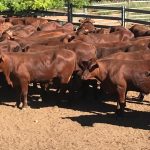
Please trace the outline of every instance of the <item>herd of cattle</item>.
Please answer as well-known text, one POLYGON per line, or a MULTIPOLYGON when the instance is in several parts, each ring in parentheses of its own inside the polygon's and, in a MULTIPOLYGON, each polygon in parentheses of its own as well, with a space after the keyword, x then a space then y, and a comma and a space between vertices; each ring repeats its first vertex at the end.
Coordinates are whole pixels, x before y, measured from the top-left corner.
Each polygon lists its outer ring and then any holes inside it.
POLYGON ((117 106, 116 113, 118 116, 123 114, 126 102, 126 94, 129 90, 141 92, 139 97, 143 98, 145 93, 146 94, 150 93, 150 31, 146 26, 140 25, 134 25, 129 29, 119 26, 114 26, 110 28, 102 28, 100 29, 95 27, 92 20, 88 18, 80 21, 80 26, 76 30, 74 24, 68 23, 62 25, 54 21, 48 21, 42 18, 26 17, 16 18, 18 17, 11 17, 7 18, 1 17, 0 20, 0 70, 4 75, 8 85, 16 89, 18 93, 18 97, 16 97, 16 106, 19 107, 22 103, 22 108, 27 107, 28 86, 30 82, 37 86, 37 82, 41 87, 41 91, 45 91, 54 84, 56 79, 59 81, 56 86, 58 91, 63 94, 68 90, 73 93, 74 87, 80 90, 92 83, 96 91, 97 89, 97 79, 100 83, 100 89, 103 93, 112 94, 117 96, 117 106))

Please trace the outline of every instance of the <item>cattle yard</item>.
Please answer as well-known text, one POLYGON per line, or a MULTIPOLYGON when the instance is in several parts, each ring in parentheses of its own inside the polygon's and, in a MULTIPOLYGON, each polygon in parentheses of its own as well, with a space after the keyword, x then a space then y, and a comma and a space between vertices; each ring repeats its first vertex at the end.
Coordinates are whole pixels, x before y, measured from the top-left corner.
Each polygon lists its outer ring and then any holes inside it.
POLYGON ((95 20, 88 18, 84 19, 80 19, 78 27, 71 23, 62 23, 53 21, 56 17, 0 17, 0 71, 0 105, 0 150, 47 150, 63 150, 61 149, 71 150, 150 150, 150 72, 150 59, 150 31, 148 26, 137 24, 127 28, 119 25, 108 28, 96 28, 95 24, 95 20), (126 108, 123 107, 126 102, 126 108), (143 96, 139 96, 139 92, 143 96))
MULTIPOLYGON (((21 110, 11 107, 16 103, 12 102, 15 99, 11 99, 10 98, 11 102, 8 102, 8 98, 0 107, 0 120, 1 124, 0 133, 0 144, 1 150, 12 149, 18 150, 22 149, 25 150, 30 149, 32 150, 37 149, 41 150, 50 149, 55 149, 59 150, 64 149, 68 150, 72 149, 73 150, 90 149, 94 150, 105 149, 109 150, 124 149, 128 150, 129 149, 133 150, 138 149, 149 149, 149 134, 150 136, 149 127, 149 102, 150 96, 145 97, 145 101, 142 103, 137 103, 137 101, 128 101, 127 105, 128 109, 127 111, 126 118, 117 121, 114 115, 114 110, 116 106, 116 102, 114 102, 110 99, 106 101, 93 101, 90 96, 89 99, 85 99, 79 102, 80 101, 75 102, 72 106, 56 106, 54 97, 48 97, 49 103, 43 105, 40 101, 33 100, 30 104, 30 108, 25 110, 21 110)), ((128 94, 130 97, 139 95, 133 92, 128 94)))

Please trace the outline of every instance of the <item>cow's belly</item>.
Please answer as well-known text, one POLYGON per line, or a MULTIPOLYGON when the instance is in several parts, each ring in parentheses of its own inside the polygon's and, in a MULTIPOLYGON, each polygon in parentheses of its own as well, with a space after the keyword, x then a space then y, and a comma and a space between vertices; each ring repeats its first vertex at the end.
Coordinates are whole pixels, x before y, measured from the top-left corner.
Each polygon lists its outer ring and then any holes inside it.
POLYGON ((134 82, 132 82, 128 83, 127 90, 137 91, 138 92, 142 92, 146 94, 150 93, 150 77, 149 77, 142 79, 142 78, 137 81, 137 80, 134 82))

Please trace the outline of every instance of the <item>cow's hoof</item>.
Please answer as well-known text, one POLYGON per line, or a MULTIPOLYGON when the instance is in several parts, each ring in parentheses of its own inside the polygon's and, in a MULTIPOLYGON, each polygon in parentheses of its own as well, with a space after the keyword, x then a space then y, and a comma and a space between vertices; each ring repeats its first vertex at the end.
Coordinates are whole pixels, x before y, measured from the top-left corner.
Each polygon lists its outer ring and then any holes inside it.
POLYGON ((28 108, 23 108, 20 110, 24 111, 28 108))
POLYGON ((137 101, 142 102, 144 101, 144 95, 143 94, 139 94, 139 95, 136 99, 137 101))
POLYGON ((143 102, 144 101, 144 97, 138 99, 139 102, 143 102))
POLYGON ((22 110, 26 110, 28 107, 28 105, 23 105, 22 108, 22 110))
POLYGON ((19 108, 20 110, 20 103, 16 103, 14 106, 14 108, 19 108))

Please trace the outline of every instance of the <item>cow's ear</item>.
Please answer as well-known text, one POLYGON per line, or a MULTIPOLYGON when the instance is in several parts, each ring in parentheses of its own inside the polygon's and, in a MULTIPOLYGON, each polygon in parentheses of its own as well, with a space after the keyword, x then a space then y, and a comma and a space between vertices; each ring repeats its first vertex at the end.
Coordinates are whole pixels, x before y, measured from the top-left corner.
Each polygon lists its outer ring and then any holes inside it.
POLYGON ((92 59, 91 63, 89 67, 89 71, 91 72, 100 66, 98 64, 96 60, 97 59, 92 59))
POLYGON ((145 73, 146 77, 150 77, 150 71, 146 71, 145 73))
POLYGON ((79 22, 82 23, 83 23, 84 20, 83 19, 79 19, 79 22))
POLYGON ((4 57, 1 53, 0 56, 0 63, 4 61, 4 57))
POLYGON ((89 66, 93 64, 96 64, 96 60, 98 59, 95 58, 91 58, 88 63, 89 65, 89 66))
POLYGON ((91 23, 95 23, 95 21, 94 20, 90 20, 91 23))

